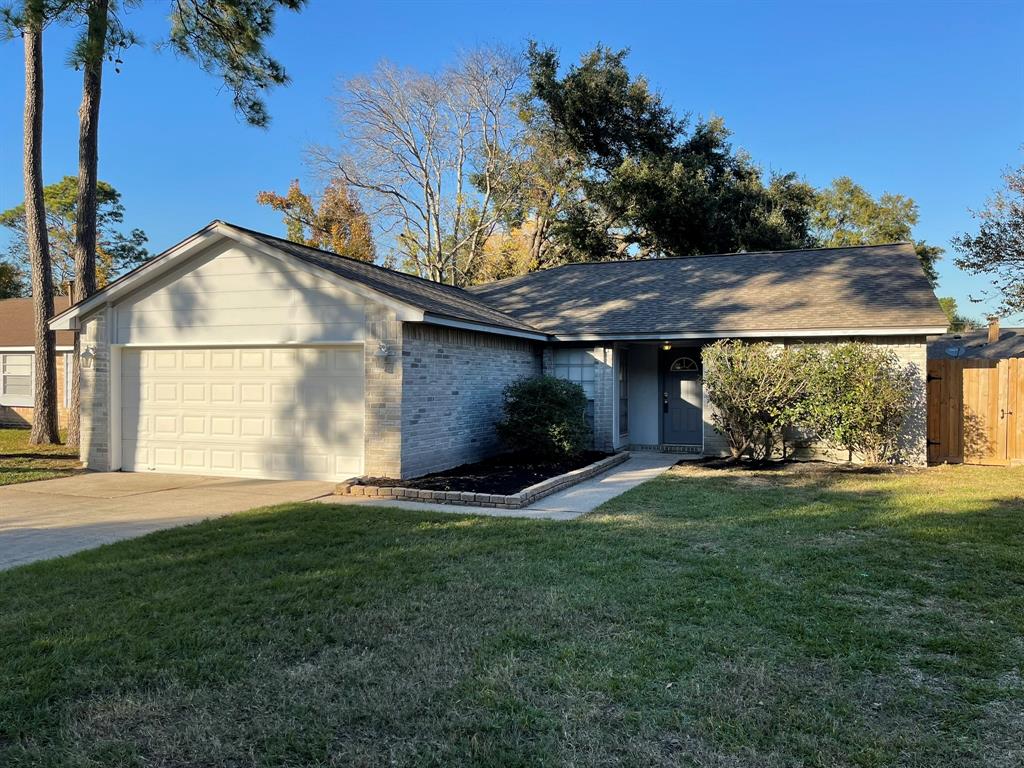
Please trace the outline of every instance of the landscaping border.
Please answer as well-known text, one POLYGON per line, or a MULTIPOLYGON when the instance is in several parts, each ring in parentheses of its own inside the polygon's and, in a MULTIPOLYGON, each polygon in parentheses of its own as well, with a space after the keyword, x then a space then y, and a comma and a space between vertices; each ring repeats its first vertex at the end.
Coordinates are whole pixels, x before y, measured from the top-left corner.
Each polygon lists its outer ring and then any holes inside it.
POLYGON ((528 487, 515 494, 506 495, 368 485, 353 482, 339 483, 336 488, 337 494, 459 505, 483 506, 506 509, 520 509, 542 498, 596 476, 627 460, 630 455, 628 451, 622 451, 580 468, 545 480, 528 487))

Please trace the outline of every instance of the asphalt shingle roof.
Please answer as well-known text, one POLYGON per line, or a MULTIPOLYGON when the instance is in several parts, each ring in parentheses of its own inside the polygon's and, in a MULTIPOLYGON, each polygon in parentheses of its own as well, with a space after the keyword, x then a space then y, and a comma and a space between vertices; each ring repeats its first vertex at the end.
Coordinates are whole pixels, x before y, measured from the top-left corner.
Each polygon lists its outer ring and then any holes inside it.
POLYGON ((241 231, 271 247, 286 252, 299 259, 365 285, 391 297, 422 309, 427 312, 458 320, 479 323, 535 333, 539 332, 526 323, 505 313, 477 297, 457 287, 445 285, 296 243, 225 222, 228 227, 241 231))
POLYGON ((733 254, 691 257, 619 261, 566 265, 468 289, 473 295, 538 330, 558 335, 597 335, 608 337, 633 334, 720 333, 735 331, 765 331, 934 327, 945 327, 948 323, 925 276, 912 243, 733 254))
MULTIPOLYGON (((0 300, 0 349, 15 347, 34 347, 34 316, 31 298, 12 298, 0 300)), ((74 334, 69 331, 57 331, 55 343, 59 346, 69 346, 74 344, 74 334)), ((61 313, 71 305, 67 296, 55 296, 54 301, 54 315, 61 313)))
POLYGON ((988 342, 988 328, 938 336, 928 343, 928 359, 958 358, 994 360, 1024 357, 1024 328, 1008 328, 1000 328, 998 340, 992 343, 988 342), (951 354, 951 350, 955 350, 957 354, 951 354))

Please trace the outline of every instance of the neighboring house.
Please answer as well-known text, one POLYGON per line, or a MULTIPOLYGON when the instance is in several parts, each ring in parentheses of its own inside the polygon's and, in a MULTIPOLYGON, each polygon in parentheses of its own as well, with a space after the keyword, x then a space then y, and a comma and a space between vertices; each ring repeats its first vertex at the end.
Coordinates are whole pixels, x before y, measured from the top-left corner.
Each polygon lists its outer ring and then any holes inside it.
MULTIPOLYGON (((32 299, 27 298, 0 299, 0 426, 29 426, 32 422, 35 383, 34 378, 34 339, 32 299)), ((67 330, 56 333, 57 354, 56 360, 58 417, 61 427, 66 426, 70 392, 71 358, 75 335, 67 330)), ((54 303, 55 312, 62 312, 70 306, 68 297, 56 297, 54 303)))
MULTIPOLYGON (((53 320, 52 327, 82 333, 83 457, 89 468, 338 479, 364 474, 409 477, 479 459, 498 449, 493 426, 500 413, 503 387, 519 378, 544 372, 579 382, 587 393, 597 449, 667 449, 720 454, 725 444, 711 427, 701 382, 701 346, 722 337, 801 343, 856 339, 887 346, 918 367, 923 394, 927 335, 944 332, 947 323, 910 244, 569 265, 463 291, 217 221, 53 320)), ((915 413, 907 423, 907 460, 924 462, 925 419, 915 413)))
POLYGON ((1024 358, 1024 328, 1001 328, 998 319, 993 319, 987 328, 944 334, 930 340, 928 347, 928 360, 955 359, 968 359, 997 360, 1017 358, 1024 358))

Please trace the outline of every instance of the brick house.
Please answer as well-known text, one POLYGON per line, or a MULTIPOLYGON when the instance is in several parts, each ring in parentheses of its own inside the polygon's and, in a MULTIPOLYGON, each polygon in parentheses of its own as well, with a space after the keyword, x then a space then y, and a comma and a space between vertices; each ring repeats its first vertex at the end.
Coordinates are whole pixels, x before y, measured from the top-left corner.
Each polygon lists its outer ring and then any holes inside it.
MULTIPOLYGON (((465 290, 438 284, 217 221, 52 320, 52 328, 82 335, 82 454, 88 468, 292 478, 344 479, 362 474, 411 477, 477 460, 499 449, 493 430, 505 385, 542 372, 579 382, 587 393, 597 449, 667 449, 718 455, 725 447, 711 426, 701 382, 701 347, 721 337, 795 344, 854 339, 890 347, 920 371, 920 390, 925 388, 926 336, 944 332, 947 323, 910 244, 567 265, 465 290)), ((925 416, 914 413, 906 420, 905 455, 909 462, 925 462, 925 416)))
MULTIPOLYGON (((27 298, 0 299, 0 426, 28 427, 32 422, 35 383, 33 374, 34 342, 32 300, 27 298)), ((58 418, 61 428, 66 427, 70 393, 71 357, 73 353, 74 335, 71 331, 61 331, 56 334, 56 367, 58 418)), ((54 308, 58 313, 68 309, 70 302, 68 297, 55 297, 54 308)))

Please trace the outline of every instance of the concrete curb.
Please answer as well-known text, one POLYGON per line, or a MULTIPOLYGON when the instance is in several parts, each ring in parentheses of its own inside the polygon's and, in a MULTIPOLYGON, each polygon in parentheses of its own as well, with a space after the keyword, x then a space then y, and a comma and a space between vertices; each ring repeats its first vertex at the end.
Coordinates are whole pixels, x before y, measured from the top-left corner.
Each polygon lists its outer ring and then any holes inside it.
POLYGON ((460 505, 482 506, 504 509, 521 509, 545 497, 596 476, 626 461, 630 455, 628 451, 623 451, 586 466, 545 480, 528 487, 518 493, 509 495, 487 494, 471 492, 447 491, 341 483, 336 488, 336 494, 460 505))

